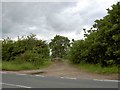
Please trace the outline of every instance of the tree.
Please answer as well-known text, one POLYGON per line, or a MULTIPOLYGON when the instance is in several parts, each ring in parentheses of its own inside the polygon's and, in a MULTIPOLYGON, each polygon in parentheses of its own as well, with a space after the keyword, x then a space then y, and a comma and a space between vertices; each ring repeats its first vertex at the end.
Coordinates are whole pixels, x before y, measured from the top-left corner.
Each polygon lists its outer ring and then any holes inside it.
POLYGON ((67 54, 67 52, 70 46, 70 42, 69 44, 70 40, 66 37, 58 35, 57 34, 54 38, 54 40, 53 38, 49 44, 52 54, 53 59, 54 58, 59 57, 60 58, 64 58, 67 54))
POLYGON ((90 28, 90 30, 83 29, 85 33, 84 35, 85 39, 84 41, 80 41, 82 40, 73 43, 73 45, 70 51, 71 57, 71 61, 76 63, 80 63, 81 61, 85 61, 87 63, 99 64, 103 67, 113 65, 120 65, 120 2, 116 3, 118 4, 112 6, 112 9, 107 9, 108 13, 109 14, 102 18, 104 19, 96 20, 94 25, 90 28))
POLYGON ((71 48, 70 49, 69 56, 69 60, 73 63, 81 63, 79 62, 84 61, 83 57, 84 58, 82 55, 83 50, 84 51, 86 47, 85 48, 84 41, 82 40, 76 40, 78 41, 74 41, 74 43, 73 43, 71 48))
POLYGON ((37 64, 38 63, 39 65, 39 62, 42 63, 44 62, 44 60, 49 58, 49 50, 48 46, 45 41, 39 40, 36 38, 34 34, 30 34, 29 36, 22 36, 22 38, 18 38, 18 40, 16 41, 14 41, 9 38, 3 40, 2 43, 2 60, 5 61, 12 61, 16 60, 14 61, 19 60, 21 62, 28 62, 37 64))
POLYGON ((107 9, 108 13, 108 15, 106 15, 103 19, 97 20, 95 22, 94 26, 98 31, 98 37, 95 37, 98 39, 96 40, 100 42, 102 47, 101 49, 102 49, 105 51, 101 53, 104 53, 101 57, 102 62, 100 63, 104 65, 105 62, 107 65, 114 64, 119 65, 120 63, 120 56, 119 58, 120 54, 120 3, 119 1, 116 5, 112 5, 112 9, 107 9))

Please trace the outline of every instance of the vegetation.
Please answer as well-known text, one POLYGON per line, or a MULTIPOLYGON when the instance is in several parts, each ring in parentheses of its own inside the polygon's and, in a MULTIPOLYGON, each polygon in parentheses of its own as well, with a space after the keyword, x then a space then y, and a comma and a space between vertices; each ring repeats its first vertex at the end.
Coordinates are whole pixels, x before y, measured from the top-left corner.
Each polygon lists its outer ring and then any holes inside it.
POLYGON ((85 63, 81 63, 79 64, 75 64, 75 66, 77 66, 80 70, 92 73, 105 74, 115 74, 120 73, 117 66, 115 66, 115 65, 102 68, 99 64, 93 64, 85 63))
POLYGON ((52 58, 57 58, 55 57, 61 58, 65 58, 67 55, 68 50, 70 46, 70 42, 69 44, 70 40, 66 37, 58 35, 57 34, 54 38, 54 40, 53 38, 49 44, 52 54, 52 58))
POLYGON ((35 65, 29 62, 20 63, 16 61, 3 61, 2 64, 2 70, 10 70, 14 71, 12 70, 16 71, 21 70, 25 70, 38 69, 42 68, 47 67, 52 64, 51 63, 50 61, 45 61, 44 64, 39 64, 35 65))
POLYGON ((85 40, 81 40, 75 41, 74 42, 69 53, 70 58, 69 58, 71 62, 76 63, 80 63, 82 62, 92 64, 98 64, 102 66, 100 67, 106 67, 114 65, 119 66, 120 64, 120 2, 116 3, 118 4, 112 6, 112 9, 107 9, 108 13, 109 14, 102 19, 98 20, 95 21, 95 23, 90 30, 83 29, 85 32, 85 40))
POLYGON ((9 38, 3 40, 2 45, 2 57, 3 65, 3 69, 9 69, 11 66, 11 68, 14 67, 14 69, 27 69, 34 68, 34 67, 38 68, 38 66, 40 66, 44 65, 45 62, 49 60, 49 50, 48 45, 44 42, 46 41, 38 40, 37 37, 36 39, 34 34, 33 34, 30 35, 25 37, 24 35, 22 38, 19 38, 18 36, 18 41, 14 41, 9 38))
POLYGON ((0 70, 2 70, 2 60, 0 60, 0 70))
POLYGON ((55 36, 48 45, 45 41, 39 40, 36 38, 34 34, 32 34, 28 36, 24 36, 20 38, 18 37, 18 41, 14 41, 9 38, 3 40, 2 43, 2 56, 3 66, 3 70, 13 70, 32 69, 36 69, 44 66, 48 66, 50 63, 49 58, 50 58, 49 54, 51 49, 52 54, 51 57, 54 58, 58 57, 59 58, 65 58, 68 56, 70 61, 75 64, 79 64, 80 68, 93 72, 102 73, 114 73, 118 72, 118 68, 120 64, 120 2, 116 3, 118 4, 112 6, 112 9, 107 9, 108 13, 109 14, 99 20, 96 20, 94 25, 90 28, 90 30, 83 29, 85 33, 84 35, 85 39, 83 40, 79 40, 75 41, 73 38, 72 43, 72 45, 70 45, 70 40, 66 37, 58 35, 55 36))

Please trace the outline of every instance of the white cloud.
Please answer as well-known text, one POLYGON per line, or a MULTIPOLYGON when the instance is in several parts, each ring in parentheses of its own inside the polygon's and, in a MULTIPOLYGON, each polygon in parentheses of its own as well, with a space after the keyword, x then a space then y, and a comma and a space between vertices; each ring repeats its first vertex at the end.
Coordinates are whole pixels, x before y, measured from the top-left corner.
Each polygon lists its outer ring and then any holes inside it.
POLYGON ((83 37, 84 31, 83 33, 83 28, 87 28, 91 27, 96 19, 99 19, 106 15, 107 13, 106 9, 109 8, 110 8, 111 5, 116 3, 119 0, 91 0, 93 1, 87 0, 78 0, 78 2, 35 2, 31 3, 27 2, 18 2, 20 3, 15 2, 9 3, 11 2, 4 2, 2 6, 3 10, 2 17, 3 20, 2 21, 3 27, 2 32, 3 38, 7 37, 8 36, 14 38, 18 37, 16 36, 27 35, 31 33, 36 34, 38 38, 50 41, 50 39, 54 37, 57 34, 63 35, 68 37, 70 39, 74 38, 75 39, 82 39, 83 37))

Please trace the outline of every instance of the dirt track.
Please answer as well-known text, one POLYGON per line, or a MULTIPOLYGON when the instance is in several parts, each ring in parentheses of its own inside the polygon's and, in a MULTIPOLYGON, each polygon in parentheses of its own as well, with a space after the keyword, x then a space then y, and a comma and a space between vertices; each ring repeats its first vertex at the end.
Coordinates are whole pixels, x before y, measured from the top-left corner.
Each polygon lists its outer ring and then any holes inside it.
POLYGON ((31 70, 19 71, 19 73, 24 73, 33 74, 31 73, 36 74, 38 74, 48 76, 64 77, 78 78, 81 79, 118 79, 118 75, 116 74, 102 75, 100 74, 90 73, 82 71, 79 69, 65 62, 64 63, 62 62, 56 62, 52 63, 52 65, 46 68, 38 70, 31 70))

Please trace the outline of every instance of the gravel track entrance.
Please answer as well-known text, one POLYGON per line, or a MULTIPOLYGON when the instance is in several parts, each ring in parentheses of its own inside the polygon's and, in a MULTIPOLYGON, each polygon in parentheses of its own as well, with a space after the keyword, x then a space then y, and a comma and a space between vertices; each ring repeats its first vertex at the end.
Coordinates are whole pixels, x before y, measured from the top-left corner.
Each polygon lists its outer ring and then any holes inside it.
POLYGON ((19 73, 30 74, 38 74, 48 76, 63 77, 68 77, 82 79, 115 79, 113 80, 118 79, 119 79, 118 76, 118 74, 106 74, 102 75, 104 74, 89 73, 79 69, 72 65, 66 62, 53 62, 52 65, 51 65, 48 67, 43 69, 35 70, 29 70, 19 71, 19 73))

